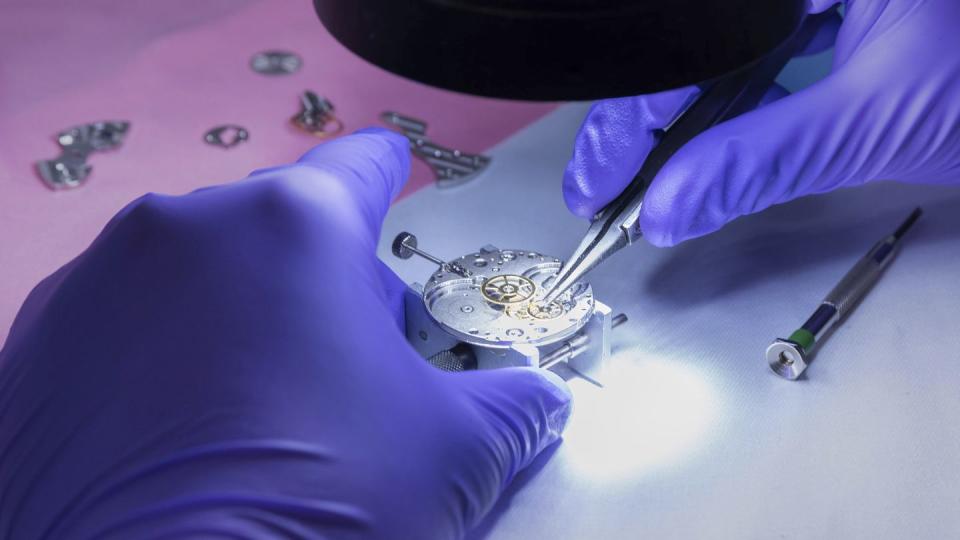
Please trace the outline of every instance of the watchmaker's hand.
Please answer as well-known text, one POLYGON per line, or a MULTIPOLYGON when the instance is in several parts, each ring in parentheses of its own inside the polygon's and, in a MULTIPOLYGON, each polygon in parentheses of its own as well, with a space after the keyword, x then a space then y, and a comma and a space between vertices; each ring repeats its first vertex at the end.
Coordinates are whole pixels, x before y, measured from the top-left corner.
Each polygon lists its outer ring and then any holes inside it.
MULTIPOLYGON (((955 0, 890 0, 882 2, 850 1, 836 40, 833 74, 815 85, 781 100, 775 90, 767 105, 708 130, 679 150, 661 170, 646 193, 640 223, 648 241, 664 247, 715 231, 733 219, 808 194, 824 192, 877 179, 895 179, 910 182, 960 182, 960 53, 960 3, 955 0)), ((695 89, 685 89, 654 95, 598 102, 591 110, 580 131, 564 181, 564 193, 568 206, 576 214, 588 218, 609 202, 629 183, 656 141, 656 130, 666 126, 695 89)), ((829 0, 811 0, 811 11, 822 11, 834 3, 829 0)))
POLYGON ((455 538, 488 511, 515 474, 558 437, 570 412, 570 394, 554 375, 526 369, 450 374, 435 370, 412 350, 401 331, 403 283, 374 256, 382 218, 410 168, 406 139, 382 130, 368 130, 315 148, 295 164, 255 172, 246 180, 177 197, 148 195, 124 208, 85 252, 40 284, 27 299, 0 357, 0 536, 10 539, 63 538, 455 538))

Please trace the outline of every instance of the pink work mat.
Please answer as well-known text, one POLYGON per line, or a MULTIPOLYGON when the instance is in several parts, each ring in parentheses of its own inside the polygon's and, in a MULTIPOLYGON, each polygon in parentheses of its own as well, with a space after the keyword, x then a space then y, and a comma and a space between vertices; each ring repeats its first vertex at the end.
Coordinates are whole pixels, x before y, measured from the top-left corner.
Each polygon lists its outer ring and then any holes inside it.
MULTIPOLYGON (((319 141, 290 127, 288 120, 298 109, 298 95, 308 88, 332 100, 347 132, 369 125, 381 125, 378 114, 389 109, 428 121, 428 135, 439 143, 472 152, 483 151, 552 109, 554 105, 511 102, 464 96, 429 88, 382 71, 353 56, 322 29, 309 1, 201 0, 85 0, 0 0, 0 344, 26 294, 37 282, 84 249, 111 216, 127 202, 146 192, 183 193, 198 187, 242 178, 254 169, 292 161, 319 141), (59 154, 53 138, 63 128, 99 120, 127 120, 133 124, 121 149, 91 156, 93 171, 84 187, 53 193, 39 181, 32 162, 59 154), (292 50, 304 59, 303 67, 293 75, 269 77, 253 72, 248 65, 253 53, 270 49, 292 50), (245 126, 251 140, 228 151, 205 144, 201 138, 210 127, 230 123, 245 126)), ((404 195, 430 182, 433 176, 424 164, 415 159, 413 175, 404 195)))

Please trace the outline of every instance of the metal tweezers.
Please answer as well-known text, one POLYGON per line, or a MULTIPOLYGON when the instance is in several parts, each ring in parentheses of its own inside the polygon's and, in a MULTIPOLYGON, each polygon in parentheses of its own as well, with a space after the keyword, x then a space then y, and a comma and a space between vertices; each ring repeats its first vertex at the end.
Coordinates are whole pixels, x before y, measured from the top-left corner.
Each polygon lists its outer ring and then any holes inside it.
POLYGON ((808 16, 797 33, 768 55, 747 67, 702 85, 699 97, 686 107, 666 130, 631 182, 621 194, 594 217, 584 238, 561 270, 544 300, 548 302, 582 279, 584 275, 621 249, 637 241, 642 235, 639 222, 644 195, 649 185, 666 162, 686 143, 709 128, 755 108, 788 61, 798 52, 806 48, 824 22, 836 13, 830 10, 824 13, 808 16))

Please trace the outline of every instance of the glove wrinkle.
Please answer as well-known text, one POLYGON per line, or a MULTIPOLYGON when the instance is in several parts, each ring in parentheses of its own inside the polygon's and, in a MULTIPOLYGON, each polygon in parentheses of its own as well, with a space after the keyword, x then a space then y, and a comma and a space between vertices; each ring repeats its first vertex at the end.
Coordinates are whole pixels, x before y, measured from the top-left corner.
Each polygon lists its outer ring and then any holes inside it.
MULTIPOLYGON (((122 519, 108 522, 90 536, 94 538, 127 537, 131 532, 154 530, 170 522, 175 523, 184 519, 189 520, 191 515, 210 513, 216 517, 210 521, 237 522, 236 512, 252 508, 294 521, 307 526, 321 526, 323 530, 338 530, 355 533, 369 531, 372 518, 360 508, 333 501, 311 500, 258 493, 226 492, 213 492, 159 501, 149 506, 133 511, 122 519)), ((248 533, 248 527, 241 527, 244 533, 248 533)))
MULTIPOLYGON (((42 539, 62 537, 62 531, 70 527, 72 523, 93 511, 96 504, 106 501, 111 493, 118 490, 118 482, 110 479, 141 462, 163 452, 170 441, 181 441, 189 438, 191 434, 217 427, 223 420, 223 415, 207 413, 178 422, 171 426, 156 430, 139 442, 118 455, 108 468, 100 471, 76 489, 74 496, 67 500, 49 522, 48 527, 41 536, 42 539)), ((85 413, 84 418, 93 417, 85 413)))

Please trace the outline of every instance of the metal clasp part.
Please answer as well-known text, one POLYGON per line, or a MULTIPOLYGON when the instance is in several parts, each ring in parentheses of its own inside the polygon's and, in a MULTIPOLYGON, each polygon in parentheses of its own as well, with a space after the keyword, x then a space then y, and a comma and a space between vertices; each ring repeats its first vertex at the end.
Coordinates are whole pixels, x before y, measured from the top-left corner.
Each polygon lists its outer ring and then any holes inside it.
POLYGON ((243 142, 249 140, 249 133, 245 128, 235 125, 229 124, 215 127, 209 130, 204 136, 204 141, 209 144, 227 149, 234 147, 243 142))
POLYGON ((315 93, 307 89, 300 98, 301 110, 291 118, 291 123, 299 129, 317 137, 324 138, 333 136, 341 132, 344 128, 342 121, 333 114, 334 106, 328 99, 320 97, 315 93))
POLYGON ((265 75, 288 75, 294 73, 299 70, 302 64, 301 58, 292 52, 272 50, 258 53, 251 57, 250 66, 255 72, 265 75))
POLYGON ((54 159, 37 161, 35 165, 41 178, 50 189, 66 189, 79 187, 90 174, 93 167, 85 162, 91 153, 110 150, 120 146, 130 126, 128 121, 105 121, 75 126, 59 133, 57 137, 57 143, 61 149, 61 154, 54 159))
POLYGON ((491 158, 483 155, 466 153, 459 150, 442 146, 426 138, 427 123, 423 121, 394 112, 387 111, 381 114, 381 118, 385 123, 398 128, 409 139, 413 154, 425 161, 434 172, 438 187, 443 188, 451 187, 463 184, 480 174, 491 162, 491 158))

